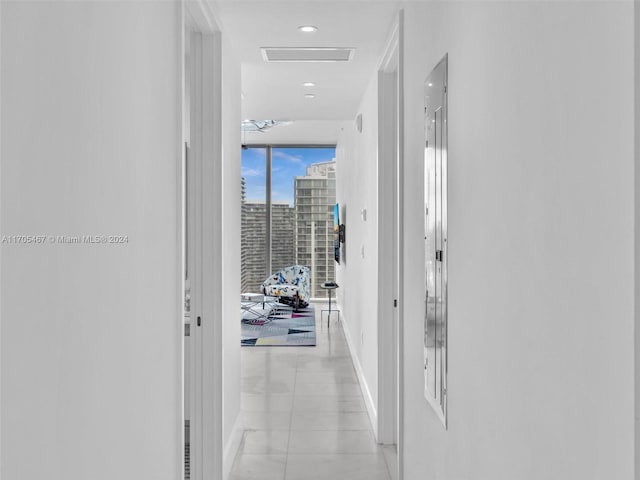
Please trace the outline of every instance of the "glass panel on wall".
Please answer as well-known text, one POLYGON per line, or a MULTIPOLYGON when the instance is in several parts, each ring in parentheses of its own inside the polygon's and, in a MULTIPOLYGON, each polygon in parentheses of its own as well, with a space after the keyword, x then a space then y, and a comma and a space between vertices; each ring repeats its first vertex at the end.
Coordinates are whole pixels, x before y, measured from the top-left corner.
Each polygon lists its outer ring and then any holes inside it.
POLYGON ((311 272, 311 297, 322 298, 328 295, 320 286, 323 282, 335 280, 335 261, 333 257, 333 206, 335 202, 335 184, 336 168, 334 147, 321 148, 315 147, 268 147, 243 149, 242 154, 242 292, 260 292, 260 285, 269 272, 275 272, 287 266, 297 264, 308 266, 311 272), (270 203, 271 229, 267 228, 267 203, 270 203), (267 167, 271 165, 271 181, 268 185, 267 167), (269 243, 271 247, 270 256, 267 250, 269 243), (270 230, 270 243, 267 236, 270 230))
POLYGON ((425 281, 424 356, 425 397, 434 409, 446 427, 447 423, 447 387, 447 327, 448 323, 447 306, 447 267, 448 263, 447 228, 447 60, 446 55, 428 78, 425 85, 425 148, 424 152, 425 172, 425 281))
POLYGON ((242 174, 241 229, 241 292, 261 292, 261 285, 267 276, 266 257, 267 238, 266 209, 266 169, 267 165, 266 158, 267 148, 249 148, 242 151, 242 174))

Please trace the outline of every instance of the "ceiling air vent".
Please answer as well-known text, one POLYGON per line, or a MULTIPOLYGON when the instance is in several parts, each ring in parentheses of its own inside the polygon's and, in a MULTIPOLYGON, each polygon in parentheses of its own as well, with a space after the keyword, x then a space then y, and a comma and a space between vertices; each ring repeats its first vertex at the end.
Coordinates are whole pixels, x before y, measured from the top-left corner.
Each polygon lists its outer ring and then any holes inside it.
POLYGON ((261 49, 264 60, 268 62, 346 62, 352 60, 354 48, 312 47, 262 47, 261 49))

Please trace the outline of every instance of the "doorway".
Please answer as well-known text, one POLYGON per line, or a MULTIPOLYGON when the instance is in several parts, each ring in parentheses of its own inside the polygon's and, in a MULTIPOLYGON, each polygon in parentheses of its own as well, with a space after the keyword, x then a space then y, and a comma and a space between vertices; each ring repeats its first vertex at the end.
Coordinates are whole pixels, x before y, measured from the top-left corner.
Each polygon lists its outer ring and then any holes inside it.
POLYGON ((183 77, 183 137, 185 145, 179 176, 182 180, 181 199, 183 218, 182 226, 184 303, 184 319, 185 327, 183 363, 185 434, 185 478, 221 480, 223 476, 223 399, 221 386, 223 377, 222 338, 221 310, 223 305, 219 274, 222 270, 222 239, 219 227, 222 223, 221 188, 222 129, 221 122, 221 49, 220 34, 211 14, 200 2, 183 2, 183 45, 184 64, 183 77))
POLYGON ((401 479, 402 432, 402 306, 399 302, 402 274, 402 210, 401 206, 402 152, 403 92, 401 53, 402 43, 403 13, 401 10, 378 72, 378 108, 379 174, 378 178, 379 200, 379 236, 378 339, 379 406, 377 432, 378 442, 386 446, 387 460, 392 476, 396 479, 401 479))

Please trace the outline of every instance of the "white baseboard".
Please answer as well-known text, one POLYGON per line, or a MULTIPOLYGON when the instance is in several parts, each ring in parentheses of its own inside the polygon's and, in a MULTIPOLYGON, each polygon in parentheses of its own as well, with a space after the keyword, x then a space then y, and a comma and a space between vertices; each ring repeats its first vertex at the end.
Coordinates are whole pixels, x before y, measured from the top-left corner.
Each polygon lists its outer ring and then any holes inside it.
POLYGON ((237 416, 229 439, 224 449, 223 470, 223 479, 228 480, 237 453, 241 443, 244 431, 241 420, 242 415, 240 411, 237 416))
MULTIPOLYGON (((344 309, 341 309, 342 313, 341 317, 343 324, 343 329, 352 360, 364 399, 367 410, 374 435, 377 442, 378 434, 378 424, 377 411, 368 385, 366 380, 358 357, 356 352, 355 345, 350 334, 347 324, 348 322, 344 315, 344 309)), ((341 308, 338 304, 337 308, 341 308)))

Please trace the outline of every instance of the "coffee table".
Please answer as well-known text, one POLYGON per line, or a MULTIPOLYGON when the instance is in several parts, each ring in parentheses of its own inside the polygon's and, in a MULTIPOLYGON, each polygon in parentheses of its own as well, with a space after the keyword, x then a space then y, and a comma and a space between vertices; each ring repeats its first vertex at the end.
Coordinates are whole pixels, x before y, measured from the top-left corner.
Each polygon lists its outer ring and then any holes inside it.
POLYGON ((274 301, 274 297, 269 297, 262 294, 254 293, 241 293, 241 321, 249 323, 258 323, 263 324, 271 321, 270 316, 276 306, 276 302, 274 301))

